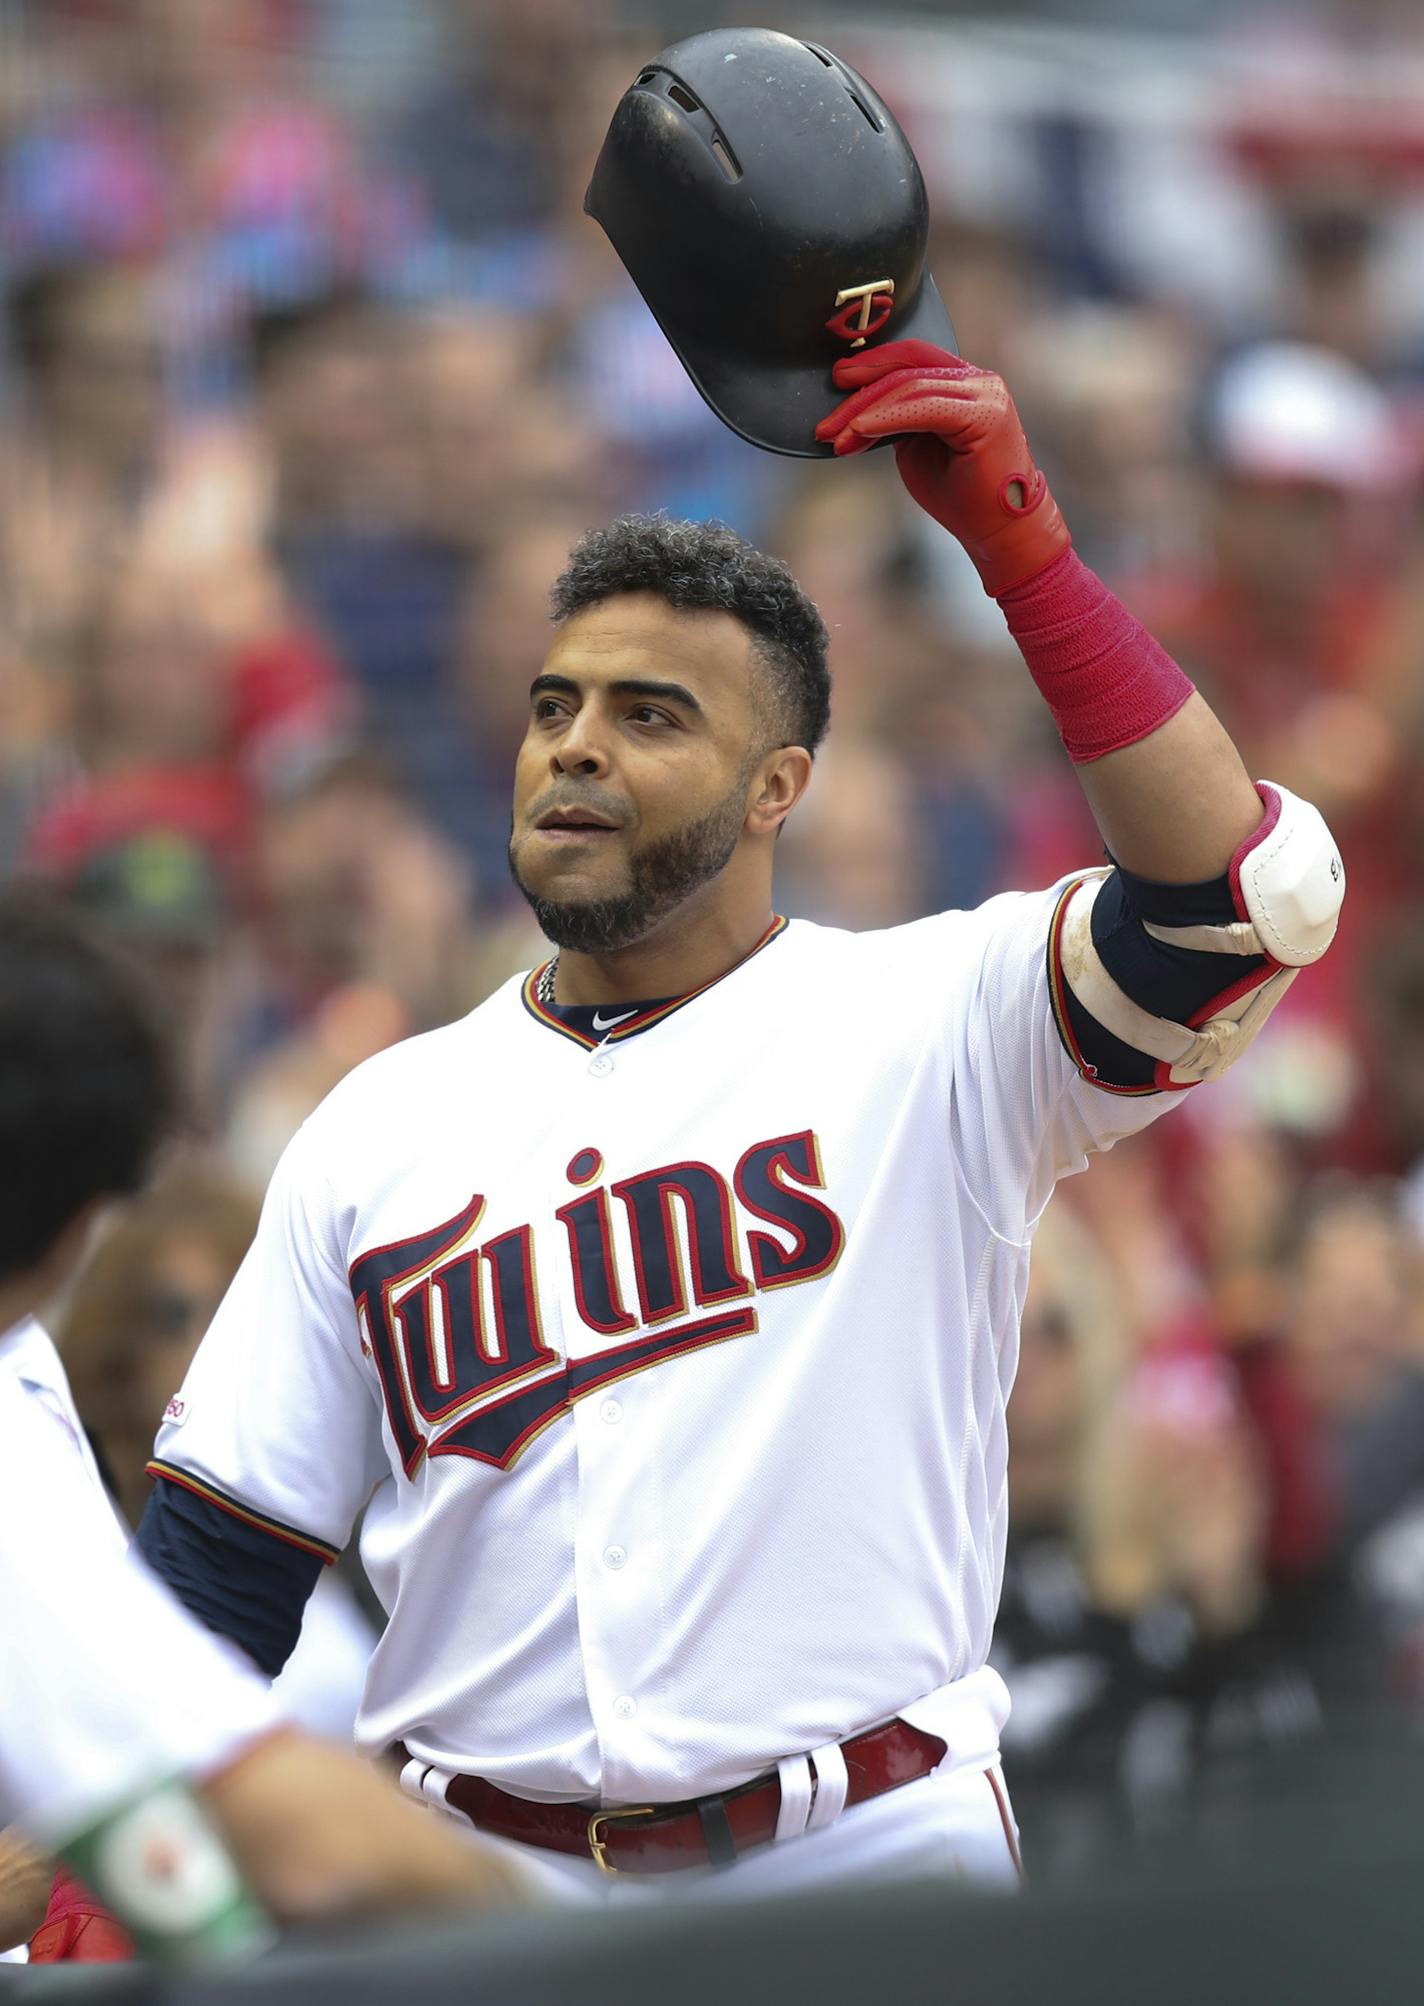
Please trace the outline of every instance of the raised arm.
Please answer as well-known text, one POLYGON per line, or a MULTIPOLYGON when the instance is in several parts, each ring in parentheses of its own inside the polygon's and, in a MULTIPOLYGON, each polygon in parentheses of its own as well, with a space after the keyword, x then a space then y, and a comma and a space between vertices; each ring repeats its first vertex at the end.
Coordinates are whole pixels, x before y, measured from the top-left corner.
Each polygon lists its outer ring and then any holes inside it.
POLYGON ((961 542, 1005 616, 1051 709, 1108 848, 1123 867, 1147 879, 1183 882, 1218 876, 1262 819, 1262 804, 1231 740, 1190 681, 1072 551, 1071 537, 1029 447, 1009 391, 1001 378, 921 342, 902 342, 846 359, 835 367, 836 382, 854 393, 816 429, 845 456, 894 435, 900 475, 916 502, 961 542))
POLYGON ((1076 554, 1002 379, 922 342, 900 342, 841 360, 834 370, 836 385, 850 394, 816 429, 844 457, 892 437, 902 481, 919 505, 961 542, 998 605, 1050 710, 1115 864, 1111 874, 1091 874, 1066 898, 1051 941, 1053 999, 1065 1045, 1086 1079, 1124 1091, 1163 1090, 1214 1077, 1247 1044, 1298 969, 1320 957, 1333 936, 1345 879, 1333 838, 1315 809, 1269 783, 1254 785, 1227 733, 1179 667, 1076 554))

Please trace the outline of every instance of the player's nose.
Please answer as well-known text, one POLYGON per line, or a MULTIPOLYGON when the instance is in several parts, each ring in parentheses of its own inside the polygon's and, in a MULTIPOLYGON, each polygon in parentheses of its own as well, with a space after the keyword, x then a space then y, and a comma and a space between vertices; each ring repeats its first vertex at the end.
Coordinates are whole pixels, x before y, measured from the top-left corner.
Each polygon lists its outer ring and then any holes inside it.
POLYGON ((556 775, 578 774, 585 776, 605 774, 609 771, 610 757, 606 734, 589 706, 584 706, 570 721, 551 750, 550 759, 551 771, 556 775))

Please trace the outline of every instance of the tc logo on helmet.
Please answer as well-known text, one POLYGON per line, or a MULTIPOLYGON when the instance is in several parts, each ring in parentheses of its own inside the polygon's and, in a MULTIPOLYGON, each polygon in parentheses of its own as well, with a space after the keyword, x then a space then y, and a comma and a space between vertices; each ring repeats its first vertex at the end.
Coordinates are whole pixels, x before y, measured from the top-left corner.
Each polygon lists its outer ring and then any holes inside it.
POLYGON ((835 302, 838 311, 825 323, 827 330, 856 349, 865 345, 867 339, 884 327, 893 312, 895 284, 893 279, 886 278, 838 291, 835 302))

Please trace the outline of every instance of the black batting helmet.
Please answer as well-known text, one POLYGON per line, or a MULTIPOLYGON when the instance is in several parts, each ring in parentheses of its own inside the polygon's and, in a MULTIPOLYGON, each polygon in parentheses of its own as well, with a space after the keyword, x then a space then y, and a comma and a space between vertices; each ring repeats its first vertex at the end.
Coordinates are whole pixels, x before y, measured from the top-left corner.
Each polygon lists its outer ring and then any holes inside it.
POLYGON ((881 99, 857 72, 823 48, 765 29, 726 29, 700 34, 666 49, 645 66, 619 101, 583 205, 604 229, 697 388, 717 415, 752 444, 793 456, 827 457, 833 449, 814 440, 814 425, 837 400, 829 372, 837 358, 871 342, 916 337, 953 350, 953 327, 925 265, 928 210, 923 178, 905 137, 881 99))

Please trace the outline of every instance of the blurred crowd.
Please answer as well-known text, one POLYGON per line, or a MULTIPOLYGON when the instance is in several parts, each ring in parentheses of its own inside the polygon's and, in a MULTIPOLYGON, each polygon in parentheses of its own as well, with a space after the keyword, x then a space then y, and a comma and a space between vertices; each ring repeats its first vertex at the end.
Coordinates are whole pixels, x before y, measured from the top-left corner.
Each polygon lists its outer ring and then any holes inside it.
MULTIPOLYGON (((960 555, 902 497, 886 453, 842 467, 757 454, 703 409, 580 199, 618 93, 660 42, 721 16, 556 0, 39 0, 1 7, 0 875, 39 874, 92 914, 150 970, 186 1059, 193 1115, 183 1159, 102 1248, 57 1323, 79 1400, 124 1511, 136 1514, 152 1428, 252 1230, 254 1198, 295 1126, 352 1065, 398 1038, 462 1014, 541 949, 504 865, 509 768, 547 636, 547 588, 582 528, 631 508, 722 518, 789 561, 833 631, 834 725, 815 788, 784 841, 780 909, 857 929, 890 924, 1097 861, 1102 849, 1040 701, 960 555)), ((1424 788, 1424 298, 1397 275, 1424 222, 1424 105, 1346 88, 1360 24, 1344 6, 1271 17, 1292 91, 1201 95, 1176 145, 1115 131, 1106 95, 1011 105, 1020 203, 983 202, 945 136, 977 30, 923 19, 904 44, 866 10, 801 17, 767 6, 857 62, 900 110, 931 175, 934 267, 967 356, 1006 374, 1080 550, 1179 657, 1237 736, 1249 766, 1318 801, 1338 833, 1352 888, 1329 961, 1297 983, 1245 1066, 1063 1190, 1042 1232, 1011 1419, 1012 1536, 997 1658, 1015 1694, 1007 1767, 1040 1869, 1072 1873, 1120 1836, 1227 1814, 1233 1793, 1356 1733, 1417 1733, 1424 1718, 1424 788), (1182 204, 1187 177, 1204 276, 1142 254, 1143 219, 1182 204), (1249 287, 1206 283, 1235 260, 1249 287)), ((372 1618, 359 1580, 324 1594, 309 1702, 325 1727, 348 1717, 372 1618)), ((1370 56, 1416 61, 1410 11, 1374 6, 1370 56)), ((1212 75, 1232 76, 1225 26, 1212 75)))

